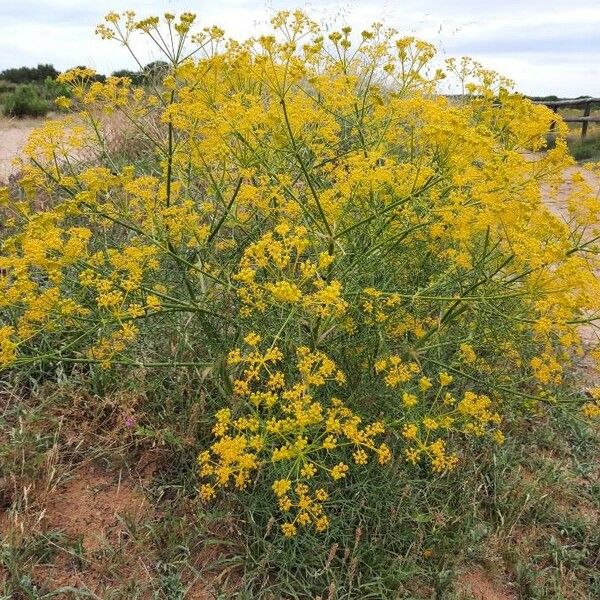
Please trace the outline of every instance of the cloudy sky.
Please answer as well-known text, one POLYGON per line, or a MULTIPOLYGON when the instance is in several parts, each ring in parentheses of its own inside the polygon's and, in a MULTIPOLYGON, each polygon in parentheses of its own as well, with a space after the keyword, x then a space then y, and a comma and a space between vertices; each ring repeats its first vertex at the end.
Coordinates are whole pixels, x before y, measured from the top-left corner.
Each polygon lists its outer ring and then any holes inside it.
MULTIPOLYGON (((600 0, 502 0, 490 3, 480 0, 309 0, 304 2, 289 0, 218 0, 214 2, 191 0, 0 0, 0 69, 49 61, 61 70, 79 64, 87 64, 104 73, 133 66, 125 51, 113 42, 102 41, 93 34, 94 27, 110 9, 120 11, 131 8, 143 15, 189 10, 198 14, 201 25, 219 24, 232 37, 245 38, 265 29, 270 15, 276 10, 303 6, 315 20, 336 28, 348 23, 359 30, 377 20, 408 34, 415 34, 436 44, 441 56, 470 56, 516 81, 518 90, 531 95, 557 94, 561 96, 600 95, 600 0)), ((142 63, 159 58, 146 49, 142 63)))

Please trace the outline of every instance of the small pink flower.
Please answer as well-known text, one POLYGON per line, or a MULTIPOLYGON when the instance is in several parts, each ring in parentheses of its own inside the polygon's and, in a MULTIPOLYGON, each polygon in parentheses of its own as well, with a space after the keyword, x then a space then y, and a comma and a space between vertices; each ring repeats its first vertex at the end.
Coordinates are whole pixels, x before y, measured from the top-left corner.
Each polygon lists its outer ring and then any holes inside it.
POLYGON ((125 419, 125 426, 128 428, 132 428, 136 423, 135 419, 132 417, 130 416, 125 419))

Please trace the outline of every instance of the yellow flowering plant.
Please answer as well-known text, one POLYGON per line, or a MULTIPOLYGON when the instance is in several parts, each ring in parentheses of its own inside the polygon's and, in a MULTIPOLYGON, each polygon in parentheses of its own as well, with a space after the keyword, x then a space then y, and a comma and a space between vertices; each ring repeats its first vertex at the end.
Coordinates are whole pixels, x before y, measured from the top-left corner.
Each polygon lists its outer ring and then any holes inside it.
MULTIPOLYGON (((332 518, 326 506, 348 479, 361 477, 368 463, 383 469, 391 462, 425 466, 440 477, 468 458, 467 438, 501 445, 503 419, 556 404, 556 390, 565 384, 573 359, 587 351, 578 329, 584 322, 594 327, 600 314, 600 286, 594 272, 598 267, 598 189, 585 178, 575 178, 564 219, 547 209, 541 194, 557 194, 566 167, 572 164, 559 122, 555 147, 545 145, 557 115, 511 91, 510 82, 471 61, 448 61, 445 70, 433 68, 434 47, 376 25, 355 37, 348 27, 327 36, 303 12, 280 12, 273 20, 273 34, 241 42, 227 39, 216 26, 193 32, 194 14, 140 19, 128 12, 109 14, 97 33, 130 49, 137 33, 148 37, 162 51, 169 66, 163 77, 136 88, 125 76, 96 81, 93 70, 78 68, 60 75, 73 93, 58 103, 72 112, 67 118, 47 122, 30 137, 18 184, 0 191, 3 222, 0 262, 0 369, 82 364, 91 370, 158 369, 201 373, 202 394, 215 418, 198 458, 200 496, 209 502, 228 486, 243 495, 259 485, 270 491, 282 533, 289 538, 305 527, 324 532, 332 518), (109 142, 115 118, 138 144, 135 160, 109 142), (465 94, 451 98, 438 93, 441 80, 457 77, 465 94)), ((599 416, 597 394, 589 402, 575 389, 567 406, 589 417, 599 416)))

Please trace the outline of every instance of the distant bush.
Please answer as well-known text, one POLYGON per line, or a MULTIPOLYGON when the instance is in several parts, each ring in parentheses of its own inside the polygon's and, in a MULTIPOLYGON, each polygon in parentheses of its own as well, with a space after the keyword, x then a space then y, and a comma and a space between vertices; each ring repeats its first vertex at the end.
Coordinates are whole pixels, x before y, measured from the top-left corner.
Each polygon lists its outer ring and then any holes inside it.
POLYGON ((60 74, 51 64, 38 64, 38 67, 29 67, 11 68, 0 72, 0 79, 3 79, 13 83, 24 84, 34 82, 44 82, 47 77, 54 79, 60 74))
POLYGON ((147 64, 143 68, 143 74, 146 79, 153 79, 160 80, 164 79, 169 72, 169 64, 162 60, 157 60, 147 64))
POLYGON ((137 86, 142 85, 145 81, 145 74, 139 71, 133 71, 126 69, 122 69, 113 72, 112 75, 114 77, 125 77, 131 80, 132 84, 137 86))
POLYGON ((127 69, 118 70, 113 72, 111 76, 118 77, 125 77, 129 78, 134 86, 142 86, 149 83, 151 81, 162 81, 169 72, 171 66, 166 62, 161 60, 157 60, 147 64, 139 71, 134 71, 127 69))
POLYGON ((16 90, 15 92, 7 95, 4 100, 4 104, 3 113, 7 116, 11 116, 21 118, 28 116, 34 117, 45 116, 49 110, 49 106, 46 100, 40 97, 38 93, 34 87, 30 85, 24 85, 16 90))
POLYGON ((56 99, 60 97, 71 97, 71 91, 69 87, 63 83, 61 83, 50 77, 47 77, 41 90, 44 98, 50 106, 55 106, 56 99))
POLYGON ((550 95, 546 96, 530 96, 529 99, 535 102, 551 102, 560 101, 558 100, 562 99, 555 95, 550 95))

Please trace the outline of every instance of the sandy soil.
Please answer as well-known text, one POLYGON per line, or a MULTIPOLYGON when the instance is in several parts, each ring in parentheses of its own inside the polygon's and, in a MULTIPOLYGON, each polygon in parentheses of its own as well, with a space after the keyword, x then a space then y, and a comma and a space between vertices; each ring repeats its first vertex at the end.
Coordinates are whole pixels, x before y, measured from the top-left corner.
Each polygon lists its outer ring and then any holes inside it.
POLYGON ((460 600, 515 600, 515 595, 496 578, 489 573, 479 568, 472 571, 460 575, 457 582, 458 596, 460 600))
MULTIPOLYGON (((153 580, 158 574, 159 558, 156 553, 157 547, 152 542, 152 525, 160 516, 140 485, 147 475, 147 460, 153 458, 145 455, 138 466, 144 476, 140 481, 124 473, 107 472, 100 468, 87 465, 72 472, 70 478, 51 490, 41 501, 34 502, 29 511, 0 512, 0 540, 3 536, 17 546, 19 539, 32 533, 47 536, 53 552, 33 566, 32 577, 34 584, 52 592, 49 596, 66 600, 77 597, 90 597, 98 600, 112 598, 115 587, 124 590, 138 586, 143 593, 135 598, 149 599, 155 597, 153 580), (71 592, 57 593, 60 589, 70 589, 71 592)), ((206 577, 199 577, 193 572, 186 571, 182 581, 187 587, 184 600, 212 600, 216 598, 206 577)), ((221 546, 211 545, 197 551, 190 559, 190 563, 199 569, 225 551, 221 546)), ((2 587, 2 565, 0 565, 0 591, 2 587)))
POLYGON ((31 132, 43 122, 41 120, 29 119, 11 119, 0 117, 0 181, 7 180, 10 174, 14 172, 14 167, 11 162, 19 156, 22 148, 31 132))

